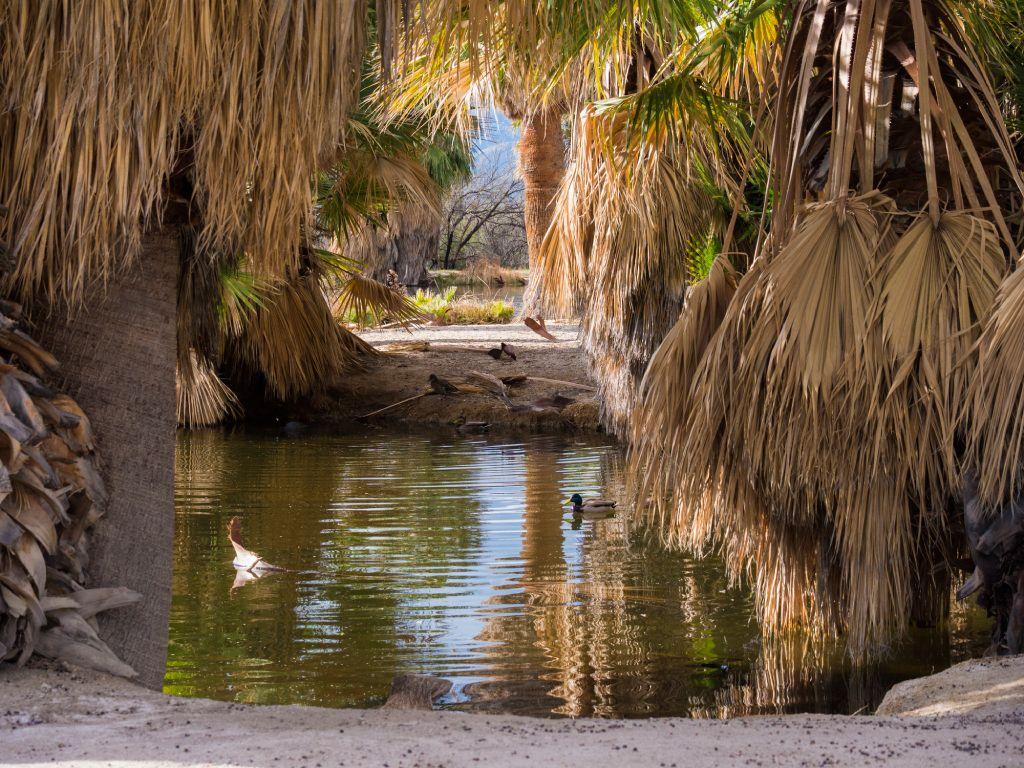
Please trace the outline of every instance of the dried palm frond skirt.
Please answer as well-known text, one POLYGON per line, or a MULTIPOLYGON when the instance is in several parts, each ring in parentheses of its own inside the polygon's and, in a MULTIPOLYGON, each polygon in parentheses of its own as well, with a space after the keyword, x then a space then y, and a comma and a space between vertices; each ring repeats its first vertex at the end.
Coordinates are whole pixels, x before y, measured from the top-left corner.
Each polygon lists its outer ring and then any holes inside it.
POLYGON ((96 466, 93 435, 87 417, 71 398, 51 390, 41 379, 57 367, 57 361, 18 327, 19 306, 0 300, 0 661, 22 664, 34 653, 123 676, 134 676, 134 670, 120 661, 99 637, 94 617, 98 612, 136 602, 142 596, 124 588, 86 589, 89 531, 105 511, 106 493, 96 466))

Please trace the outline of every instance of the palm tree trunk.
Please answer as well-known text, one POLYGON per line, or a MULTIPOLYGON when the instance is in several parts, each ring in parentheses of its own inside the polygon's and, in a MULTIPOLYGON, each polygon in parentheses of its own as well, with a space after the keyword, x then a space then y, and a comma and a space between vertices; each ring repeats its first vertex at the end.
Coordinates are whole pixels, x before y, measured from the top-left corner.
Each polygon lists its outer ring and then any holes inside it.
POLYGON ((175 408, 176 295, 179 258, 178 229, 173 227, 144 234, 141 253, 134 265, 86 298, 84 308, 70 316, 57 310, 41 321, 39 336, 61 363, 64 391, 76 399, 91 420, 110 501, 106 514, 95 529, 87 572, 91 585, 124 585, 143 594, 143 600, 133 607, 100 616, 100 633, 113 650, 139 673, 139 682, 151 688, 162 687, 166 662, 172 569, 175 408))
POLYGON ((524 183, 524 214, 531 275, 531 296, 538 296, 536 282, 539 276, 536 266, 539 250, 553 215, 553 200, 565 172, 565 149, 561 124, 561 109, 556 105, 529 114, 523 119, 518 145, 519 167, 524 183))
POLYGON ((399 282, 403 285, 415 286, 426 284, 428 276, 428 264, 439 256, 440 223, 437 214, 424 207, 409 204, 388 215, 388 226, 371 234, 370 247, 352 255, 363 258, 370 268, 370 276, 381 282, 385 282, 389 270, 394 270, 398 275, 399 282))

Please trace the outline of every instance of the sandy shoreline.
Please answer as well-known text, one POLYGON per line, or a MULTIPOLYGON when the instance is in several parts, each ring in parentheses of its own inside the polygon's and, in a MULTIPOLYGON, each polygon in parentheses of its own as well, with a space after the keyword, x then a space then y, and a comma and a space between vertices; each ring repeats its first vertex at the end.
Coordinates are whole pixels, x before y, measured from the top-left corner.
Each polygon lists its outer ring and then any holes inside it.
POLYGON ((945 674, 945 716, 905 717, 796 715, 713 721, 669 719, 623 721, 595 720, 547 720, 517 717, 395 710, 339 710, 294 706, 259 706, 170 697, 144 690, 125 681, 66 669, 0 670, 0 764, 167 768, 182 766, 247 766, 273 768, 344 766, 394 768, 426 768, 430 766, 589 766, 650 766, 684 768, 711 766, 934 766, 1011 767, 1024 765, 1024 657, 998 663, 987 677, 976 668, 990 662, 969 662, 945 674), (1002 690, 985 691, 990 683, 1002 690), (1017 695, 1006 697, 1007 685, 1017 695))
POLYGON ((509 408, 493 396, 480 393, 463 393, 447 397, 428 396, 376 417, 372 421, 436 425, 447 425, 470 421, 486 422, 499 429, 598 432, 598 409, 580 345, 578 325, 552 322, 548 327, 558 341, 545 340, 518 321, 507 325, 425 326, 409 330, 400 329, 362 331, 359 335, 385 354, 367 364, 366 370, 348 375, 330 409, 329 419, 351 419, 425 392, 430 373, 456 383, 475 370, 498 378, 523 375, 567 382, 562 384, 530 380, 509 392, 513 408, 509 408), (518 359, 503 356, 496 361, 485 353, 503 343, 512 344, 518 359), (577 401, 561 410, 544 403, 558 393, 577 401))

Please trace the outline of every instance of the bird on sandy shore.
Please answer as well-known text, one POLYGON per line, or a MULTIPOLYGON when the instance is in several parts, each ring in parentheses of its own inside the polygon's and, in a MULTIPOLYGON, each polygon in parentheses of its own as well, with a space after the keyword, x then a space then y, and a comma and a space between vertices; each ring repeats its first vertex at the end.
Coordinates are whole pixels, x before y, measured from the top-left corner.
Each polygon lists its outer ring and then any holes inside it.
POLYGON ((456 394, 459 392, 458 388, 453 384, 447 380, 440 377, 432 373, 429 377, 429 384, 432 392, 444 396, 456 394))
POLYGON ((574 493, 565 503, 572 503, 573 513, 584 512, 607 512, 612 510, 617 506, 617 502, 611 500, 596 498, 584 498, 578 493, 574 493))

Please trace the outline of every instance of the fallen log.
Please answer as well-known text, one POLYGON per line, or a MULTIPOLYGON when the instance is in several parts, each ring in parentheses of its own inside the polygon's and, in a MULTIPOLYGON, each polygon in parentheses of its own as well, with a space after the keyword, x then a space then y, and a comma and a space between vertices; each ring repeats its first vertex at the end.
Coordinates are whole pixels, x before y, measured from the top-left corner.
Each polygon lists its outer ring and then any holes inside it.
POLYGON ((574 382, 530 375, 519 375, 515 376, 503 377, 502 380, 506 385, 515 387, 520 386, 530 381, 552 384, 558 386, 583 390, 592 392, 596 392, 596 388, 590 385, 574 382))

